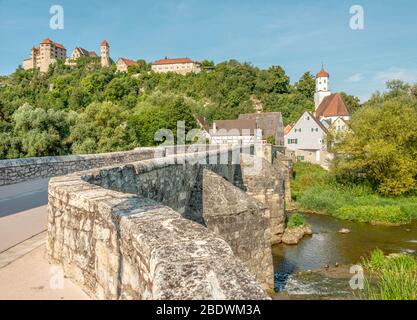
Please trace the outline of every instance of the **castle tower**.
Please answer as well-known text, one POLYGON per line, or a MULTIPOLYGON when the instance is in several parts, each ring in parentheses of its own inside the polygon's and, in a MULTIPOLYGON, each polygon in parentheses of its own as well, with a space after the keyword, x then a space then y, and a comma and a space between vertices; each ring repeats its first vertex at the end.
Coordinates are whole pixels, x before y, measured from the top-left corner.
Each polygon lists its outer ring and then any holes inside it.
POLYGON ((105 40, 103 40, 100 45, 101 65, 102 67, 106 67, 110 66, 111 62, 110 57, 110 48, 109 43, 105 40))
POLYGON ((332 94, 329 90, 329 73, 324 70, 323 65, 321 69, 316 75, 316 91, 314 95, 315 108, 317 111, 317 109, 325 97, 326 97, 332 94))
POLYGON ((37 66, 38 57, 39 49, 32 47, 31 51, 30 52, 30 62, 28 66, 31 68, 36 68, 37 66))
POLYGON ((48 38, 45 38, 40 44, 40 61, 39 68, 41 72, 47 72, 50 64, 55 56, 55 52, 52 52, 53 41, 48 38))

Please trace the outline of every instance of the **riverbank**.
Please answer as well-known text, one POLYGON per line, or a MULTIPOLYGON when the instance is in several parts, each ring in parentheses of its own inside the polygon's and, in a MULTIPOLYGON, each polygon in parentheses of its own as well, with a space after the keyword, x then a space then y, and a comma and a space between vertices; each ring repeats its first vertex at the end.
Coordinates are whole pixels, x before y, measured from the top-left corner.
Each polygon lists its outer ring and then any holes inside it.
POLYGON ((396 226, 374 225, 354 221, 342 220, 327 215, 303 214, 306 221, 311 226, 313 234, 301 240, 298 245, 289 245, 281 244, 274 246, 272 250, 274 261, 276 299, 354 299, 361 298, 360 292, 354 292, 350 286, 349 281, 353 275, 350 271, 350 266, 364 263, 362 258, 368 258, 375 249, 380 248, 386 255, 404 253, 417 257, 417 222, 407 225, 396 226), (340 229, 349 229, 350 233, 346 234, 340 233, 340 229))
POLYGON ((307 163, 298 162, 294 166, 294 178, 291 184, 294 202, 289 209, 306 212, 312 212, 330 215, 339 219, 387 225, 400 225, 407 224, 417 220, 417 196, 390 198, 384 197, 376 193, 369 187, 365 185, 352 185, 348 186, 338 183, 331 174, 319 166, 307 163))

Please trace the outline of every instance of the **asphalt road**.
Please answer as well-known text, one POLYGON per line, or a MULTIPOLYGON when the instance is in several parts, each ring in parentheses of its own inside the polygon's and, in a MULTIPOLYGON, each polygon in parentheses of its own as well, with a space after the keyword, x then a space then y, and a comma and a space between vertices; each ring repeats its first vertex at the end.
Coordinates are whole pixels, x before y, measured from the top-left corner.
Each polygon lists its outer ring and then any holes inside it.
POLYGON ((47 229, 47 191, 48 179, 39 179, 35 180, 7 186, 0 186, 0 253, 38 234, 47 229))

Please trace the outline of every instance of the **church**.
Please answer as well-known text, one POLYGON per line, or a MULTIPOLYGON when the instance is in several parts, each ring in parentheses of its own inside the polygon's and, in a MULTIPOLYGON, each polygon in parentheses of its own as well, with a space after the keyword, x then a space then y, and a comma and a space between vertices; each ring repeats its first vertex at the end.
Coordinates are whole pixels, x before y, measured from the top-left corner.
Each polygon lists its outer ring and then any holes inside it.
POLYGON ((351 113, 349 109, 346 105, 340 93, 331 93, 329 88, 330 75, 323 67, 316 75, 316 82, 314 98, 315 112, 306 111, 295 124, 286 128, 285 133, 285 145, 290 153, 292 153, 297 160, 315 163, 327 167, 327 161, 332 159, 333 155, 327 151, 327 136, 330 130, 341 132, 348 130, 348 124, 351 119, 351 113))

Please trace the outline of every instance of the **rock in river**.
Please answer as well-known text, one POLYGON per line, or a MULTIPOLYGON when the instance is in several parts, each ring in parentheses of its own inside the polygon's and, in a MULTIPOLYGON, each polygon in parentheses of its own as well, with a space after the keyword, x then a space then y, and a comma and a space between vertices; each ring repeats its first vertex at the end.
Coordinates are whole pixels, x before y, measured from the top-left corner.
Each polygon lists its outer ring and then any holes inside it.
POLYGON ((312 235, 312 231, 311 226, 307 225, 303 225, 305 226, 301 226, 293 228, 287 228, 284 233, 282 237, 282 243, 291 245, 296 244, 298 244, 301 239, 306 235, 312 235))
POLYGON ((343 234, 347 234, 351 232, 350 230, 346 228, 343 228, 339 230, 339 233, 343 234))

